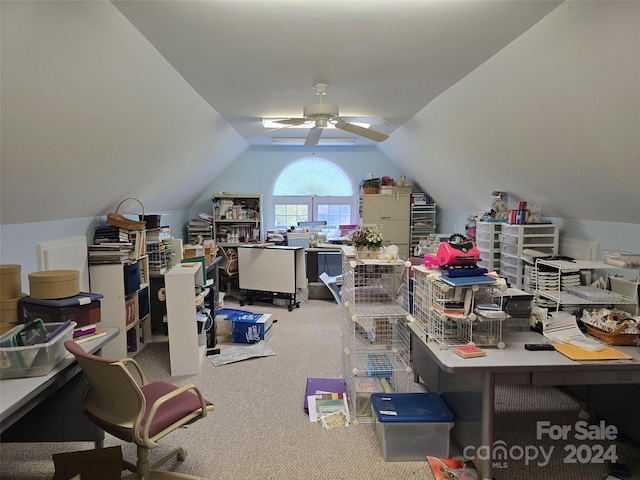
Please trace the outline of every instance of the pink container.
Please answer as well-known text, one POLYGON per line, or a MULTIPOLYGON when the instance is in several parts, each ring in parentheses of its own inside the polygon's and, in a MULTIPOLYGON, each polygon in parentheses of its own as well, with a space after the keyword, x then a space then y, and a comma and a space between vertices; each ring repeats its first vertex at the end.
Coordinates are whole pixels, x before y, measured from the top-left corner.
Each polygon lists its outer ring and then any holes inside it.
POLYGON ((424 254, 424 264, 426 268, 434 268, 436 269, 440 267, 439 262, 435 253, 427 253, 429 254, 424 254))

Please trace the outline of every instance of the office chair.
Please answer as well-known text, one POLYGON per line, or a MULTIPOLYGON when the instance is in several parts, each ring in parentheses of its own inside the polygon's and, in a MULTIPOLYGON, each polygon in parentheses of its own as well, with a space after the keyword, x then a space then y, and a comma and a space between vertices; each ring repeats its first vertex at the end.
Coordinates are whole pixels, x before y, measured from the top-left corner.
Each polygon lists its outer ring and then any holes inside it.
POLYGON ((238 259, 238 255, 236 250, 232 248, 222 248, 222 255, 223 259, 219 265, 219 275, 224 283, 226 288, 226 296, 232 296, 233 290, 232 282, 238 285, 239 278, 238 259))
POLYGON ((139 364, 134 359, 111 360, 90 354, 74 341, 66 341, 64 346, 76 359, 88 381, 88 385, 83 394, 82 405, 85 413, 96 425, 117 438, 137 445, 137 465, 124 460, 125 469, 135 473, 124 478, 135 480, 181 479, 201 480, 197 477, 155 469, 175 456, 180 462, 186 458, 186 451, 181 448, 176 449, 152 464, 149 463, 149 450, 155 448, 158 440, 179 427, 192 423, 206 416, 208 412, 214 409, 213 404, 204 399, 199 389, 194 385, 179 387, 163 382, 148 382, 139 364), (140 376, 139 384, 129 371, 127 364, 132 365, 140 376))

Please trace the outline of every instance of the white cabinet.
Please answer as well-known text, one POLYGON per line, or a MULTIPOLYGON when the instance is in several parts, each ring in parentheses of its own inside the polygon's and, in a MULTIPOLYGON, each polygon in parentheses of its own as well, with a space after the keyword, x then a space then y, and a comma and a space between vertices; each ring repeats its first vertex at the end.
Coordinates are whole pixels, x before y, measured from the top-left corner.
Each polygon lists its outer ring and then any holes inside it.
POLYGON ((200 373, 201 362, 206 352, 206 331, 203 324, 199 320, 197 314, 197 304, 205 299, 196 295, 195 285, 202 285, 202 263, 193 263, 184 263, 177 265, 165 274, 165 286, 171 375, 192 375, 200 373))
POLYGON ((397 245, 399 249, 399 254, 401 258, 406 259, 410 257, 410 200, 411 196, 408 194, 366 194, 362 196, 362 224, 367 225, 375 224, 379 227, 382 233, 384 246, 392 245, 397 245))
POLYGON ((104 296, 101 301, 101 321, 98 325, 103 328, 118 328, 121 333, 103 347, 103 356, 107 358, 120 359, 128 356, 132 357, 139 353, 151 339, 151 329, 149 295, 149 264, 147 255, 135 261, 125 264, 94 264, 89 267, 91 289, 92 293, 99 293, 104 296))

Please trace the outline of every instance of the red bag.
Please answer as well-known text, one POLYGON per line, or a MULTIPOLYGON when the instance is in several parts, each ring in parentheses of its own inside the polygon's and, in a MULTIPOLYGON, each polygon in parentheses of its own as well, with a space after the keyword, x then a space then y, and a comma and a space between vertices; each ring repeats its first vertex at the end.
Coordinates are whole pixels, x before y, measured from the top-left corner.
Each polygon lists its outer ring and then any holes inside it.
POLYGON ((479 252, 476 245, 462 234, 456 234, 450 236, 447 242, 441 242, 438 248, 437 257, 440 266, 469 266, 474 265, 479 261, 480 257, 479 252), (454 242, 457 238, 458 242, 454 242))

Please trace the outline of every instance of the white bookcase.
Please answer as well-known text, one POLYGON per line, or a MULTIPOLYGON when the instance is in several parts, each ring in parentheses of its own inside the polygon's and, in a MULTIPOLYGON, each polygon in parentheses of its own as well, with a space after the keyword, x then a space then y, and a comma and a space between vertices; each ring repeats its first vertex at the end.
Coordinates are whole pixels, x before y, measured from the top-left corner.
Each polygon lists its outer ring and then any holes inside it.
POLYGON ((198 326, 197 308, 198 302, 205 300, 202 295, 196 296, 195 285, 202 285, 202 263, 195 262, 178 264, 165 274, 165 286, 171 375, 191 375, 200 373, 201 362, 206 352, 206 332, 203 325, 198 326), (202 331, 197 332, 200 326, 202 331))
POLYGON ((132 357, 140 353, 151 339, 151 329, 149 295, 149 265, 147 256, 142 256, 131 264, 98 264, 90 265, 89 269, 91 292, 100 294, 104 296, 101 300, 101 321, 98 325, 103 328, 118 328, 121 333, 103 347, 103 354, 105 358, 119 359, 127 357, 132 357), (137 271, 139 278, 139 288, 127 288, 131 284, 125 279, 129 271, 137 271))

